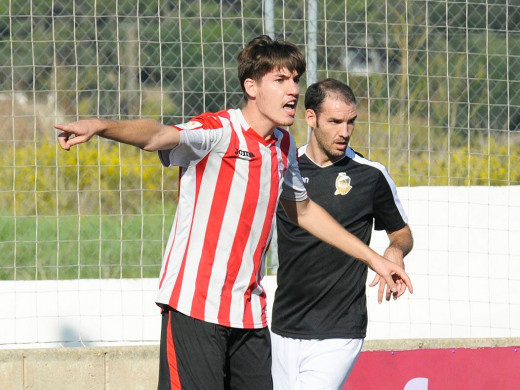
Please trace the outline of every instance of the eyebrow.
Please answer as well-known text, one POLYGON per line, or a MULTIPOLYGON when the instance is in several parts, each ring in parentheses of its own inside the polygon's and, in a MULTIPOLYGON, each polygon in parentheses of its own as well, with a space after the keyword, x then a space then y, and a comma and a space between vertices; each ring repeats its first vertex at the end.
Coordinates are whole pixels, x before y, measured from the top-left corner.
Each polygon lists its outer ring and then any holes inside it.
MULTIPOLYGON (((337 121, 343 121, 343 118, 338 117, 334 115, 333 115, 328 118, 329 122, 330 120, 337 121)), ((355 121, 358 117, 358 115, 355 116, 346 121, 347 123, 350 122, 355 121)))
POLYGON ((276 72, 275 74, 274 72, 274 77, 278 77, 288 79, 293 77, 292 75, 280 72, 276 72))
POLYGON ((273 73, 275 77, 291 78, 295 77, 299 77, 301 75, 295 74, 297 75, 293 75, 294 72, 292 72, 286 69, 284 72, 282 69, 276 69, 273 73))

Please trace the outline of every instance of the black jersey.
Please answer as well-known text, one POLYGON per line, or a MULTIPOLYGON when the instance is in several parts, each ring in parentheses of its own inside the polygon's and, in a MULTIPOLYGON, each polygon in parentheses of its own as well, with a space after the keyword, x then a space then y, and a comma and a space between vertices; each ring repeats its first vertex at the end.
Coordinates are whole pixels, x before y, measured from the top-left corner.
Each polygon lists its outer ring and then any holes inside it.
MULTIPOLYGON (((286 337, 307 339, 346 338, 362 338, 366 337, 367 313, 365 289, 367 274, 366 265, 316 238, 290 221, 280 204, 277 211, 277 225, 279 266, 277 276, 278 285, 273 306, 272 331, 286 337)), ((368 245, 371 238, 372 229, 394 231, 401 229, 406 225, 407 219, 398 197, 395 185, 384 166, 366 159, 347 148, 345 157, 333 164, 325 167, 319 166, 307 157, 304 145, 299 151, 299 168, 310 198, 325 209, 346 229, 368 245)))

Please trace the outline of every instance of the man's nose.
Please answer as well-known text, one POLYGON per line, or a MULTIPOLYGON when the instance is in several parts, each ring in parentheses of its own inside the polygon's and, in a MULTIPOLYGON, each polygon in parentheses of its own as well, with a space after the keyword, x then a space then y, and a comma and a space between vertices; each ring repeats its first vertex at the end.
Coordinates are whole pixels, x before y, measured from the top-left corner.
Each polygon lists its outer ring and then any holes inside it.
POLYGON ((292 95, 299 95, 299 84, 296 82, 291 80, 289 88, 289 93, 292 95))
POLYGON ((351 133, 351 129, 348 123, 343 123, 341 127, 340 134, 339 134, 342 138, 346 138, 350 137, 351 133))

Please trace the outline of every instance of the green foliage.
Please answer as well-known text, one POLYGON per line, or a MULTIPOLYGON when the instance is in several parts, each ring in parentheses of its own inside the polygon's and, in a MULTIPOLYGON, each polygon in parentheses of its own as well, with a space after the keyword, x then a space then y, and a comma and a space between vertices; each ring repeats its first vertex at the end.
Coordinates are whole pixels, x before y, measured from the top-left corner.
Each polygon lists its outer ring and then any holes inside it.
POLYGON ((121 214, 130 215, 153 214, 160 210, 163 200, 177 191, 178 169, 162 169, 157 154, 143 152, 135 147, 97 139, 81 145, 69 152, 62 151, 55 142, 39 142, 35 146, 28 143, 14 143, 6 152, 5 161, 11 164, 0 168, 0 188, 5 189, 1 193, 5 200, 2 214, 18 216, 49 215, 47 216, 121 214), (8 202, 8 197, 13 196, 9 189, 13 190, 15 198, 8 202))
POLYGON ((163 246, 172 223, 177 197, 178 169, 162 169, 156 154, 143 152, 135 148, 103 140, 93 140, 68 153, 60 149, 55 142, 17 143, 6 151, 0 173, 0 200, 4 206, 0 215, 0 248, 3 252, 3 261, 0 267, 0 280, 102 278, 127 278, 156 277, 161 263, 163 246))
POLYGON ((398 118, 393 118, 390 125, 371 117, 372 123, 358 122, 351 143, 355 149, 371 160, 378 161, 386 166, 398 186, 458 185, 520 185, 520 136, 511 137, 507 132, 474 132, 468 136, 467 131, 447 131, 443 128, 430 127, 419 122, 399 125, 398 118))
MULTIPOLYGON (((255 0, 206 0, 202 2, 151 2, 147 0, 91 1, 35 0, 0 2, 0 91, 9 97, 0 104, 0 141, 4 152, 0 157, 0 235, 5 260, 0 267, 0 279, 156 276, 165 234, 176 206, 177 169, 162 169, 156 155, 104 140, 94 140, 67 153, 39 133, 49 126, 42 118, 98 116, 112 118, 150 117, 166 123, 179 123, 200 112, 238 106, 243 98, 236 76, 236 56, 245 42, 264 32, 263 3, 255 0), (17 103, 10 95, 28 99, 28 104, 17 103), (58 109, 45 105, 48 98, 58 109)), ((350 0, 325 0, 318 10, 318 78, 335 77, 350 84, 358 97, 360 118, 351 144, 368 158, 385 164, 399 186, 438 185, 520 185, 520 131, 520 108, 520 26, 520 8, 501 0, 469 5, 465 2, 350 0), (366 55, 371 50, 381 55, 383 68, 365 75, 346 71, 346 48, 354 48, 366 55)), ((306 52, 306 1, 286 0, 274 9, 276 37, 291 40, 306 52)), ((296 122, 291 130, 300 146, 306 141, 307 131, 300 103, 296 122)))
MULTIPOLYGON (((82 2, 75 4, 65 0, 55 1, 46 0, 38 2, 21 2, 14 2, 0 13, 0 62, 14 67, 0 67, 0 90, 37 91, 58 91, 59 106, 68 113, 79 115, 107 115, 140 116, 139 97, 134 91, 161 90, 172 104, 163 108, 161 115, 187 118, 203 111, 213 111, 240 103, 240 89, 235 76, 235 57, 244 42, 263 32, 262 7, 255 1, 153 2, 141 0, 82 2)), ((386 110, 385 103, 390 106, 394 114, 404 109, 413 117, 429 117, 432 124, 449 127, 489 128, 499 130, 520 128, 520 94, 513 84, 520 81, 516 57, 510 55, 520 46, 520 12, 518 8, 498 1, 472 7, 463 2, 389 2, 353 0, 347 1, 329 0, 319 10, 319 68, 327 75, 337 76, 356 86, 358 96, 377 96, 381 103, 372 105, 372 110, 386 110), (349 48, 374 49, 383 54, 389 65, 383 74, 374 74, 360 84, 356 76, 344 73, 345 43, 349 48), (437 102, 450 102, 449 113, 437 102), (510 104, 509 115, 504 115, 502 106, 510 104), (405 101, 415 102, 411 107, 403 107, 405 101), (393 100, 401 101, 401 105, 389 104, 393 100)), ((275 29, 305 49, 305 8, 299 0, 290 0, 275 9, 275 29)))

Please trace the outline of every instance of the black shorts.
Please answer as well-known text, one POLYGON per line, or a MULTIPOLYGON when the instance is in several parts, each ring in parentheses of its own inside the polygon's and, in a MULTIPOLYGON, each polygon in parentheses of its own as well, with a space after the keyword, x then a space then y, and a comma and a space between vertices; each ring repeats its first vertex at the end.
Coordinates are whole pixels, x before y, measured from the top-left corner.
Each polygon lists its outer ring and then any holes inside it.
POLYGON ((162 326, 160 350, 159 390, 181 389, 194 390, 213 390, 228 389, 241 390, 245 389, 266 390, 272 390, 271 363, 271 342, 268 328, 252 329, 231 328, 195 319, 185 315, 175 310, 165 310, 162 315, 162 326))

